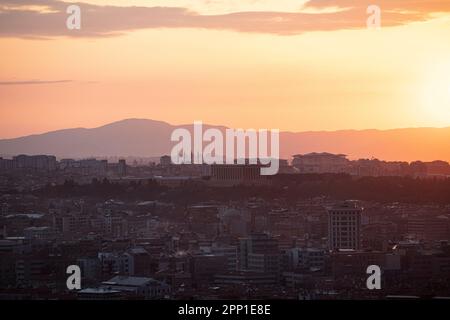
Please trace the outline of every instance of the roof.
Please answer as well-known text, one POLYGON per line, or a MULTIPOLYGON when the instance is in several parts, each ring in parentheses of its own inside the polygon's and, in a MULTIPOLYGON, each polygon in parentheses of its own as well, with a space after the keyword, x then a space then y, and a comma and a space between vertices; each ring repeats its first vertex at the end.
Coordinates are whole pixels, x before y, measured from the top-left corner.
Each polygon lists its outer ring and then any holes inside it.
POLYGON ((48 230, 52 229, 48 226, 35 227, 37 226, 33 227, 29 227, 24 229, 24 230, 29 231, 40 231, 48 230))
POLYGON ((143 249, 145 248, 139 247, 135 247, 137 248, 133 248, 128 251, 132 254, 148 254, 147 250, 143 249))
POLYGON ((12 218, 21 217, 25 217, 31 219, 39 219, 45 216, 43 215, 45 214, 34 213, 30 213, 32 214, 15 214, 7 215, 6 217, 7 219, 12 218))
POLYGON ((120 291, 107 288, 88 288, 78 291, 79 294, 107 294, 116 293, 120 293, 120 291))
POLYGON ((111 279, 105 282, 102 283, 105 285, 110 285, 129 286, 136 287, 145 285, 149 283, 149 282, 153 282, 157 281, 152 278, 144 277, 123 276, 116 276, 111 279))
POLYGON ((315 157, 319 156, 324 157, 345 157, 348 155, 342 154, 334 154, 325 152, 319 153, 315 152, 311 152, 313 153, 303 154, 297 154, 293 156, 294 158, 307 157, 315 157))

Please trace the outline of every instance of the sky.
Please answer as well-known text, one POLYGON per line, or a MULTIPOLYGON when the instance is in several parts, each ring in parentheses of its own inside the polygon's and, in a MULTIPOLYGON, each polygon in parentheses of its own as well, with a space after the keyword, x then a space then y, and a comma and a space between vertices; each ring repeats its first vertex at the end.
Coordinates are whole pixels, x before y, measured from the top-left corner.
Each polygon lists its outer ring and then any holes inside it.
POLYGON ((9 138, 73 127, 94 127, 126 118, 145 118, 165 121, 174 124, 186 124, 198 120, 208 123, 238 128, 274 128, 287 131, 307 131, 353 129, 383 129, 413 127, 450 127, 450 4, 450 0, 377 0, 381 10, 381 29, 367 29, 367 6, 373 1, 327 0, 296 1, 290 0, 105 0, 73 1, 47 0, 0 0, 0 138, 9 138), (66 8, 74 1, 81 9, 81 30, 68 30, 66 26, 66 8))

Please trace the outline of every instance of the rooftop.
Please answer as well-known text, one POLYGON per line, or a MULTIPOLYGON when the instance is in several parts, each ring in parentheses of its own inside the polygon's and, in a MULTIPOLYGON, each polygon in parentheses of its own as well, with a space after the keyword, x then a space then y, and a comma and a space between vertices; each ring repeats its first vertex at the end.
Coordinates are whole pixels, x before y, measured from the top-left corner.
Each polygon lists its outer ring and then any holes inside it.
POLYGON ((120 291, 107 288, 88 288, 78 291, 79 294, 107 294, 116 293, 120 293, 120 291))
POLYGON ((150 282, 155 282, 157 281, 152 278, 144 277, 122 276, 116 276, 111 279, 102 283, 104 285, 110 285, 129 286, 136 287, 145 285, 149 283, 150 282))

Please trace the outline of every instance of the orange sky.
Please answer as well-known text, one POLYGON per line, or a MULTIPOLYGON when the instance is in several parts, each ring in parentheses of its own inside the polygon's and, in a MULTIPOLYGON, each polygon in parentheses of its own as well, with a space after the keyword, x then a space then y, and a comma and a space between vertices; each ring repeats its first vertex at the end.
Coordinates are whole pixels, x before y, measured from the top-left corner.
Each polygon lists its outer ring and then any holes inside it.
MULTIPOLYGON (((433 126, 437 127, 450 126, 450 1, 431 1, 415 8, 426 16, 404 18, 407 22, 389 17, 388 24, 379 30, 365 29, 367 13, 359 11, 346 18, 353 20, 345 27, 334 26, 327 31, 319 22, 319 17, 306 25, 286 23, 280 28, 277 20, 265 20, 264 12, 340 12, 339 5, 346 8, 352 2, 340 0, 331 9, 316 7, 304 8, 302 1, 211 1, 209 5, 204 1, 124 1, 90 0, 91 4, 171 6, 183 7, 195 13, 187 25, 173 26, 169 16, 158 25, 130 27, 121 21, 106 21, 104 25, 92 23, 93 28, 111 28, 122 35, 90 35, 75 37, 71 34, 55 35, 51 29, 16 30, 10 25, 0 36, 0 139, 70 127, 91 127, 126 118, 149 118, 177 124, 201 120, 206 123, 249 128, 276 128, 293 131, 433 126), (242 20, 240 16, 228 15, 237 12, 258 12, 261 22, 242 20)), ((42 10, 42 8, 6 8, 10 1, 0 0, 0 13, 24 10, 42 10)), ((401 9, 409 9, 408 1, 400 0, 401 9)), ((279 19, 297 19, 281 15, 279 19)), ((61 19, 61 28, 65 29, 65 21, 61 19)))

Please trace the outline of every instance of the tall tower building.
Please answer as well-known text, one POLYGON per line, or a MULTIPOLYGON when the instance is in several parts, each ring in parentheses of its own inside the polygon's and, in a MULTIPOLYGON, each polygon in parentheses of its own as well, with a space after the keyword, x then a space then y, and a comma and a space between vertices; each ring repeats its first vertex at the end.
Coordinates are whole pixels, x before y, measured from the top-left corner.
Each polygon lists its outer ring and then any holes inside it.
POLYGON ((363 209, 359 207, 353 202, 345 202, 336 206, 328 208, 328 241, 330 250, 347 249, 352 249, 356 250, 360 249, 361 237, 361 217, 363 209))

